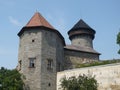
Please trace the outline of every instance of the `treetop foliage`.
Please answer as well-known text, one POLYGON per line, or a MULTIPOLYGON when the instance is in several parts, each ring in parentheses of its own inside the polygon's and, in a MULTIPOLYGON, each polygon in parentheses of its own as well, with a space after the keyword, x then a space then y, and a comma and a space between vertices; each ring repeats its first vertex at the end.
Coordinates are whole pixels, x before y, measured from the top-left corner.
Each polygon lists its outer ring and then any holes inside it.
POLYGON ((11 70, 6 69, 3 67, 1 67, 0 72, 0 90, 23 90, 23 82, 21 78, 21 74, 15 69, 11 70))
MULTIPOLYGON (((120 47, 120 31, 117 35, 117 43, 120 47)), ((118 52, 120 55, 120 48, 118 52)))

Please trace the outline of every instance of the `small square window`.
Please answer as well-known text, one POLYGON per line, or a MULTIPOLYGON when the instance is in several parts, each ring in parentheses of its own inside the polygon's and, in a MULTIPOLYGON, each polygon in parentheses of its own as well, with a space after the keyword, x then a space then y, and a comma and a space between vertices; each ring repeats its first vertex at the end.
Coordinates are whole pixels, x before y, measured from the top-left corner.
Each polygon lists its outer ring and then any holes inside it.
POLYGON ((37 58, 29 58, 29 66, 30 68, 34 68, 35 66, 35 59, 37 58))
POLYGON ((32 41, 33 42, 35 42, 34 38, 32 41))

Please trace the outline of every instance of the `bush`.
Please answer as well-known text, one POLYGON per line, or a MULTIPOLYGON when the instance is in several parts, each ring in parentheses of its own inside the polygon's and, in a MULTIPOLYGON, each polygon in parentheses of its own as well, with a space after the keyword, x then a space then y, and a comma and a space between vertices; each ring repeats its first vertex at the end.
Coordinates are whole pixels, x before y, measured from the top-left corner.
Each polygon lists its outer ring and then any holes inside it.
POLYGON ((63 90, 97 90, 98 85, 97 82, 94 77, 90 76, 83 75, 79 75, 78 77, 73 76, 68 78, 64 77, 65 78, 62 78, 61 82, 61 86, 63 90))

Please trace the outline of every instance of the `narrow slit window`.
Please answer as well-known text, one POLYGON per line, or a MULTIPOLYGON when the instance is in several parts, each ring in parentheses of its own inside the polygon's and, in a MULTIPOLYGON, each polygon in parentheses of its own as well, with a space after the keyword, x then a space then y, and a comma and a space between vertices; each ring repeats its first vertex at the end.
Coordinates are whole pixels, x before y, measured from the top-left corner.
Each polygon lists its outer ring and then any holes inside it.
POLYGON ((49 88, 51 85, 51 83, 48 83, 49 88))
POLYGON ((47 68, 48 70, 52 70, 53 68, 53 60, 52 59, 48 59, 47 62, 47 68))

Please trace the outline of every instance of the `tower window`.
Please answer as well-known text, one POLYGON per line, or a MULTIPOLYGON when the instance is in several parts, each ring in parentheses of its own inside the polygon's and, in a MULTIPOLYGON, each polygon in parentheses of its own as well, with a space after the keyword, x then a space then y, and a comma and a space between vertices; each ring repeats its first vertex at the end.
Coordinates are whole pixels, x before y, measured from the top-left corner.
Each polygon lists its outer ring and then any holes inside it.
POLYGON ((34 38, 33 40, 32 38, 32 42, 35 42, 34 38))
POLYGON ((51 83, 48 83, 49 88, 51 85, 51 83))
POLYGON ((47 68, 48 70, 52 70, 53 68, 53 60, 52 59, 48 59, 47 62, 47 68))
POLYGON ((37 58, 29 58, 29 66, 30 68, 34 68, 35 66, 35 59, 37 58))

